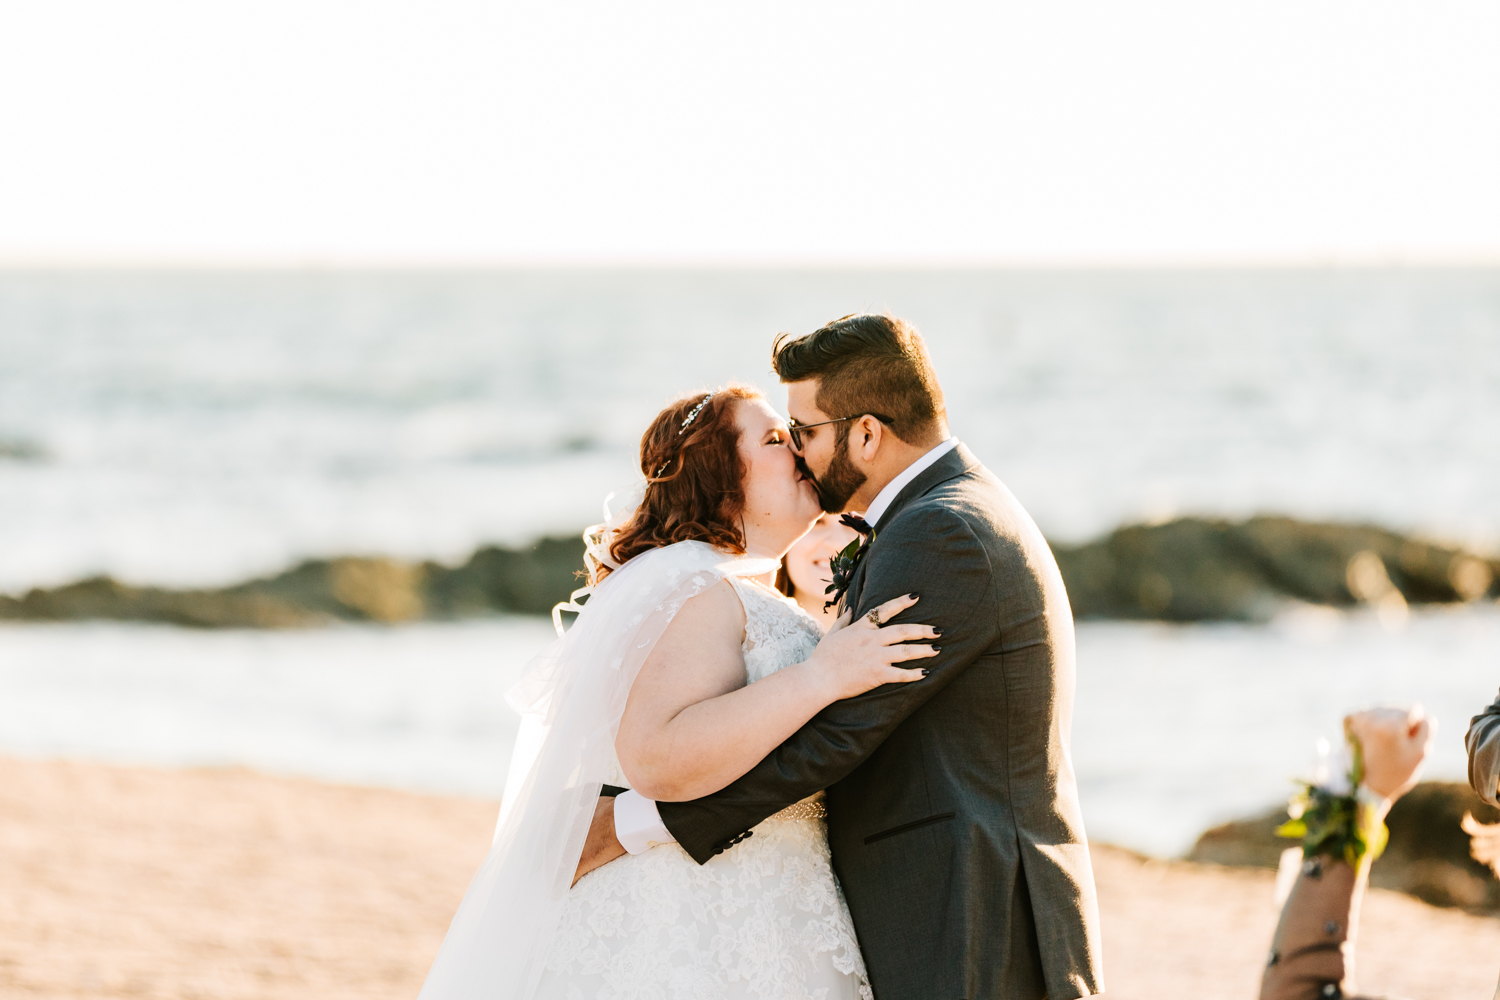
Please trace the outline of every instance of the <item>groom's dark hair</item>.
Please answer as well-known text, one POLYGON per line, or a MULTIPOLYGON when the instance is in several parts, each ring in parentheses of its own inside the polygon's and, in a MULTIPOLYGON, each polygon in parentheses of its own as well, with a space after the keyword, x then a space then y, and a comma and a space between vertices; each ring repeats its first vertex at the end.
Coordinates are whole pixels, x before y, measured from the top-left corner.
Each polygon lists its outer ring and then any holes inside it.
MULTIPOLYGON (((832 419, 876 413, 891 418, 888 427, 903 441, 915 444, 930 434, 938 420, 946 418, 943 396, 924 343, 916 329, 904 321, 888 315, 849 314, 801 337, 781 333, 773 343, 773 367, 783 383, 819 378, 816 406, 832 419)), ((837 429, 841 435, 847 433, 847 423, 837 429)))

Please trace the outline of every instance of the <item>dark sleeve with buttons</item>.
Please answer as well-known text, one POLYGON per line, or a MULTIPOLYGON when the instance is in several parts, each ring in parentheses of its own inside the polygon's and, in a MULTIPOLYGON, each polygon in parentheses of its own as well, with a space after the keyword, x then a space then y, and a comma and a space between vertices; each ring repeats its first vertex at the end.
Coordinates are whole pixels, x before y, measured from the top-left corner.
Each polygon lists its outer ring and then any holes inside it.
POLYGON ((1261 984, 1260 1000, 1326 1000, 1330 998, 1363 999, 1355 994, 1348 974, 1353 962, 1351 942, 1354 936, 1351 924, 1357 921, 1357 898, 1362 896, 1369 866, 1358 872, 1342 860, 1319 857, 1305 860, 1281 916, 1261 984))

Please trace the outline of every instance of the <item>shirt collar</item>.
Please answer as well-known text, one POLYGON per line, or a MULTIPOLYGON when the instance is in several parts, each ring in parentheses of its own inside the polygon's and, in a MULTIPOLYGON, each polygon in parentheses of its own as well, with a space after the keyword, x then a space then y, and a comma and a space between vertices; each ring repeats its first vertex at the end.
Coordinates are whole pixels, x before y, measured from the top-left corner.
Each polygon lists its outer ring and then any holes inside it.
POLYGON ((920 474, 957 446, 959 442, 956 437, 951 436, 912 463, 881 490, 864 514, 865 521, 872 526, 876 525, 899 493, 920 474))

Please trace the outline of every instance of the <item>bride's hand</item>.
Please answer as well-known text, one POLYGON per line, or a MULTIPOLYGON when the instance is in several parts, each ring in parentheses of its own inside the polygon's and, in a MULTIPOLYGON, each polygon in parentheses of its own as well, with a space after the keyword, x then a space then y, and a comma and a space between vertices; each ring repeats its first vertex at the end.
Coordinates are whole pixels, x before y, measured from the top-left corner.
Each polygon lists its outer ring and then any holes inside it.
POLYGON ((915 682, 926 676, 927 670, 918 665, 909 668, 894 665, 935 656, 940 647, 926 644, 907 644, 913 640, 938 638, 940 631, 928 625, 908 624, 877 625, 871 616, 883 622, 915 604, 918 599, 914 594, 890 600, 857 620, 852 620, 852 609, 841 615, 823 638, 806 664, 830 694, 830 700, 850 698, 885 684, 915 682))

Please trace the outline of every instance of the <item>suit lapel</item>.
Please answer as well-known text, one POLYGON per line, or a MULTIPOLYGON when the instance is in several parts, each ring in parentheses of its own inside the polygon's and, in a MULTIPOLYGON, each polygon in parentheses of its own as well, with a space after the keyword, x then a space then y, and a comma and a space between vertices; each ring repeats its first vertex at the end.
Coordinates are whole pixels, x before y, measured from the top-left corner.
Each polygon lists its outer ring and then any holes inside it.
MULTIPOLYGON (((850 585, 845 592, 842 605, 839 609, 840 613, 848 609, 858 607, 862 591, 867 559, 863 559, 856 568, 851 578, 850 585)), ((871 542, 872 547, 875 542, 871 542)))
POLYGON ((979 467, 980 463, 970 451, 961 443, 943 456, 900 491, 874 527, 877 535, 903 507, 942 483, 979 467))
MULTIPOLYGON (((875 539, 869 544, 872 548, 879 543, 879 533, 903 507, 944 482, 966 473, 980 466, 979 460, 960 442, 956 447, 943 456, 900 491, 875 526, 875 539)), ((861 601, 869 552, 856 568, 844 597, 844 608, 857 608, 861 601)))

